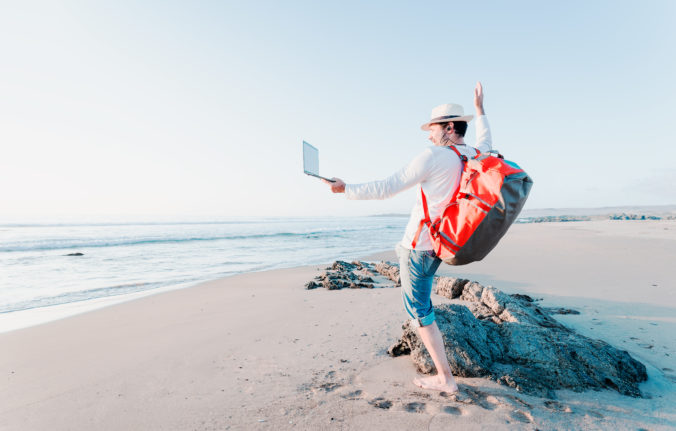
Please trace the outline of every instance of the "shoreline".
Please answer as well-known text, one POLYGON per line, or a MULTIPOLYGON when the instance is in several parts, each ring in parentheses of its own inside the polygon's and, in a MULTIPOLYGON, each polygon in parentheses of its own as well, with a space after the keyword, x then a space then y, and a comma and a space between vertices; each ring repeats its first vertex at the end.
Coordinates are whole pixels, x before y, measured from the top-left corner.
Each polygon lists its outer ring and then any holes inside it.
MULTIPOLYGON (((160 294, 174 290, 195 287, 204 283, 241 274, 270 271, 275 269, 301 267, 313 264, 291 266, 282 266, 232 274, 227 276, 186 283, 178 283, 142 291, 82 300, 50 306, 43 306, 22 310, 0 313, 0 334, 19 329, 47 323, 57 320, 130 301, 150 295, 160 294)), ((442 265, 438 275, 446 274, 459 276, 470 275, 477 277, 477 281, 490 285, 502 283, 502 290, 509 290, 509 286, 521 287, 525 293, 539 293, 535 291, 528 291, 529 284, 522 281, 510 280, 503 280, 481 273, 473 268, 479 267, 484 268, 488 266, 481 262, 477 262, 468 267, 460 266, 444 271, 446 265, 442 265)), ((606 218, 575 221, 574 225, 582 226, 608 222, 620 224, 633 223, 663 223, 671 225, 676 229, 676 220, 669 219, 653 220, 611 220, 606 218)), ((386 258, 397 261, 392 251, 394 247, 370 254, 358 260, 376 260, 386 258)), ((548 225, 558 228, 562 226, 572 226, 570 221, 550 221, 543 225, 546 230, 548 225)), ((656 299, 652 297, 646 302, 662 304, 662 298, 656 299)), ((672 295, 669 302, 676 307, 676 295, 672 295)), ((534 223, 517 223, 512 229, 522 224, 529 225, 534 223)), ((632 298, 631 301, 635 301, 639 298, 632 298)))
MULTIPOLYGON (((0 313, 0 334, 44 324, 82 314, 92 312, 108 307, 150 296, 178 290, 197 287, 204 283, 208 283, 239 275, 273 271, 280 269, 289 269, 313 266, 313 264, 291 266, 283 266, 276 268, 267 268, 244 272, 236 273, 221 277, 193 282, 173 284, 137 292, 94 298, 48 306, 43 306, 20 310, 0 313)), ((388 252, 384 250, 370 255, 376 255, 388 252)))
MULTIPOLYGON (((443 428, 447 427, 511 429, 610 429, 672 429, 676 424, 676 375, 673 364, 676 353, 676 328, 673 275, 663 263, 676 257, 676 222, 633 222, 609 222, 562 223, 549 230, 538 224, 514 226, 493 253, 483 261, 466 267, 441 266, 438 275, 462 276, 509 292, 529 292, 547 306, 563 306, 580 310, 580 315, 557 316, 557 320, 587 336, 601 339, 626 350, 648 367, 649 381, 640 385, 645 398, 635 399, 609 391, 590 392, 557 391, 556 401, 528 396, 485 379, 457 379, 466 401, 457 401, 418 389, 410 382, 416 374, 408 357, 389 358, 385 350, 401 336, 401 324, 406 320, 398 288, 325 290, 305 290, 303 286, 328 264, 306 266, 235 275, 131 301, 39 325, 0 334, 0 345, 7 354, 0 356, 0 370, 6 377, 5 391, 0 391, 0 429, 251 429, 352 429, 443 428)), ((394 260, 393 250, 366 256, 362 260, 394 260)), ((433 295, 435 305, 446 299, 433 295)))

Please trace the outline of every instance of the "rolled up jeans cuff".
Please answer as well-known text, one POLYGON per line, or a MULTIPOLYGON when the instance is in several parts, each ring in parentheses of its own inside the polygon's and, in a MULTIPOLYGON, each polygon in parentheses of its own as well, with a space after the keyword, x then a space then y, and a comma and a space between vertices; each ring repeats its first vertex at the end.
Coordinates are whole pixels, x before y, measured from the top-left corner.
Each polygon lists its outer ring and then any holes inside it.
POLYGON ((435 322, 436 318, 433 310, 430 314, 421 318, 414 318, 413 321, 417 327, 427 326, 435 322))

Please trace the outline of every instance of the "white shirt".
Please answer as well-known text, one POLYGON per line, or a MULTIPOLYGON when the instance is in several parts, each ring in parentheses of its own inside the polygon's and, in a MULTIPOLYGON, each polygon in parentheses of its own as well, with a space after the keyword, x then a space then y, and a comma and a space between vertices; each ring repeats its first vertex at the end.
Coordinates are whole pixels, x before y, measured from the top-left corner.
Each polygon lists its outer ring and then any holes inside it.
MULTIPOLYGON (((434 220, 439 217, 452 197, 459 183, 462 172, 462 163, 454 151, 446 147, 430 146, 417 156, 407 165, 386 179, 362 184, 346 184, 345 191, 347 199, 386 199, 420 183, 426 197, 430 218, 434 220)), ((411 249, 413 240, 420 222, 424 217, 424 213, 420 191, 418 191, 416 201, 411 213, 401 244, 405 248, 411 249)), ((477 116, 476 123, 477 148, 482 152, 491 151, 492 145, 489 125, 486 115, 477 116)), ((433 246, 425 225, 420 234, 415 250, 433 250, 433 246)), ((456 146, 461 153, 471 157, 476 156, 476 152, 471 146, 456 146)))

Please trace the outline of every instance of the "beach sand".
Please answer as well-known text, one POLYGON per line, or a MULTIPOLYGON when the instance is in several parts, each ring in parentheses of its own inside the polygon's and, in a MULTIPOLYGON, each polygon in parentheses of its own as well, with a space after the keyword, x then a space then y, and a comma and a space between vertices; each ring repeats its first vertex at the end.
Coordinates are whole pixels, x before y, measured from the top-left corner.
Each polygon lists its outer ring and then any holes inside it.
MULTIPOLYGON (((542 305, 575 308, 581 315, 556 316, 558 320, 585 335, 604 340, 627 351, 647 366, 649 380, 640 386, 645 398, 631 398, 609 391, 558 391, 556 401, 529 396, 485 379, 458 379, 460 393, 457 398, 424 391, 411 384, 416 373, 408 356, 390 358, 385 350, 400 337, 404 315, 398 288, 326 290, 305 290, 303 286, 329 264, 240 275, 147 297, 33 327, 0 334, 0 430, 193 430, 258 429, 571 429, 656 430, 676 427, 676 221, 594 221, 515 225, 486 260, 463 267, 442 266, 437 275, 461 276, 511 293, 520 292, 542 299, 542 305)), ((395 260, 393 251, 365 258, 395 260)), ((449 301, 433 294, 435 304, 449 301)))

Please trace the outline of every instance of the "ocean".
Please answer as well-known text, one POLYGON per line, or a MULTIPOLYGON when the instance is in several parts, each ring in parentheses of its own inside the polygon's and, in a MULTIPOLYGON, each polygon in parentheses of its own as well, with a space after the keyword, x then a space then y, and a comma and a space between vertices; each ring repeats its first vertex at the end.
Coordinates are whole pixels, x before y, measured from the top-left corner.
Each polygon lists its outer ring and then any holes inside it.
POLYGON ((393 248, 403 235, 407 219, 399 216, 233 219, 193 222, 58 223, 0 224, 0 332, 40 323, 146 294, 195 285, 200 282, 242 273, 313 264, 329 263, 337 259, 352 259, 393 248))

